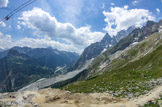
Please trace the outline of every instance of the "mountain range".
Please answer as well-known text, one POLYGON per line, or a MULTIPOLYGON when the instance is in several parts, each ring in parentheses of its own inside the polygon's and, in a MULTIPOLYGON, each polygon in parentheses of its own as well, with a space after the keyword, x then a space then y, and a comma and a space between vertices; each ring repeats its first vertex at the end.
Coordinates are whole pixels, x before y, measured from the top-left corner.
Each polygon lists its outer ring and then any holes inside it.
POLYGON ((0 71, 1 75, 0 84, 0 91, 14 91, 23 87, 39 79, 43 78, 47 78, 59 75, 63 73, 54 71, 61 67, 67 66, 64 74, 66 75, 67 72, 72 72, 76 70, 80 69, 89 61, 93 62, 85 69, 77 75, 64 81, 61 81, 57 83, 52 85, 52 87, 60 87, 64 86, 63 89, 68 90, 74 92, 103 92, 107 91, 111 93, 118 93, 118 96, 128 96, 133 93, 133 96, 136 92, 140 93, 139 89, 146 89, 147 86, 139 88, 139 83, 141 80, 145 83, 149 83, 153 79, 159 79, 161 75, 160 68, 161 70, 161 48, 162 42, 161 40, 162 36, 161 32, 162 20, 158 22, 148 21, 145 26, 139 28, 131 27, 126 30, 119 31, 116 36, 110 36, 107 32, 104 37, 100 42, 94 43, 87 47, 80 56, 75 53, 61 51, 54 49, 50 48, 40 48, 18 47, 14 47, 8 50, 0 52, 0 71), (134 92, 126 90, 126 87, 133 77, 135 85, 130 87, 132 91, 134 87, 138 87, 137 91, 134 92), (119 84, 119 80, 123 82, 123 84, 119 84), (119 93, 119 91, 123 91, 126 93, 119 93), (155 73, 152 71, 155 70, 155 73), (159 60, 156 62, 154 61, 159 60))
POLYGON ((63 72, 54 72, 58 69, 56 68, 59 67, 66 66, 67 67, 74 63, 78 56, 76 53, 61 51, 55 49, 49 48, 34 48, 34 49, 27 47, 14 47, 10 49, 2 52, 0 52, 0 91, 13 91, 21 88, 26 85, 35 81, 42 78, 47 78, 51 76, 56 76, 63 72))
POLYGON ((76 77, 78 81, 70 84, 62 88, 64 89, 73 92, 81 92, 85 93, 96 92, 107 92, 115 96, 120 97, 126 97, 128 98, 138 96, 142 94, 145 94, 150 90, 156 86, 161 83, 162 71, 161 73, 162 65, 162 31, 161 33, 162 20, 157 23, 152 21, 148 21, 146 25, 141 28, 137 28, 132 31, 129 35, 122 39, 115 45, 109 48, 104 52, 96 57, 88 68, 81 73, 77 75, 74 79, 76 80, 76 77))
POLYGON ((83 65, 86 61, 96 57, 103 52, 109 48, 110 48, 118 43, 121 39, 125 37, 135 29, 136 28, 132 26, 130 27, 126 30, 122 30, 118 32, 116 36, 110 36, 107 32, 101 41, 99 42, 94 43, 89 46, 86 48, 85 49, 79 58, 74 64, 72 67, 73 71, 75 69, 77 69, 83 66, 83 65))

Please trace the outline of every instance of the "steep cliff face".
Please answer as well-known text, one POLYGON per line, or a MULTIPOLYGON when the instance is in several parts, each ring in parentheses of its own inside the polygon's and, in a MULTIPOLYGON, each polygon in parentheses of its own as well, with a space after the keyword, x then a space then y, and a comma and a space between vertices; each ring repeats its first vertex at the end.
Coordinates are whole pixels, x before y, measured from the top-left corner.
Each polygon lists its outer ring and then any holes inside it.
POLYGON ((145 26, 141 28, 137 28, 132 31, 128 36, 120 40, 117 44, 112 47, 108 49, 102 54, 96 58, 95 58, 93 63, 90 68, 91 69, 86 72, 89 72, 87 76, 87 77, 92 74, 96 72, 99 72, 94 68, 97 68, 97 64, 99 66, 100 64, 105 63, 109 63, 111 62, 109 58, 110 55, 114 54, 119 51, 121 51, 125 49, 131 45, 134 44, 136 44, 142 41, 148 37, 152 34, 160 31, 159 30, 159 29, 162 24, 162 21, 160 21, 157 23, 152 21, 148 21, 146 25, 145 26))
POLYGON ((96 57, 103 52, 109 48, 110 48, 120 41, 121 39, 125 37, 135 29, 135 27, 130 27, 126 30, 123 30, 117 33, 117 35, 112 37, 113 36, 110 36, 107 32, 105 35, 103 39, 99 42, 94 43, 89 46, 86 48, 85 49, 77 61, 73 66, 72 69, 76 69, 79 68, 88 60, 96 57))
POLYGON ((154 22, 152 21, 148 21, 146 25, 147 26, 145 26, 141 28, 137 28, 131 32, 128 36, 122 39, 113 47, 107 50, 105 53, 110 54, 112 54, 120 50, 122 50, 129 46, 129 45, 133 43, 142 41, 143 40, 149 36, 150 35, 154 33, 160 31, 158 30, 162 24, 162 20, 160 21, 159 22, 159 23, 154 22))
POLYGON ((135 28, 136 27, 132 26, 130 27, 126 30, 123 30, 119 31, 115 37, 116 41, 118 42, 122 39, 129 35, 135 28))
POLYGON ((73 66, 73 69, 80 68, 86 61, 87 60, 94 58, 100 54, 103 50, 108 48, 114 45, 115 43, 116 45, 116 39, 112 37, 107 33, 104 37, 100 42, 94 43, 89 46, 86 48, 85 49, 83 53, 82 53, 80 57, 77 61, 73 66))
MULTIPOLYGON (((156 86, 162 84, 162 70, 161 72, 162 66, 162 32, 156 31, 158 30, 153 30, 153 32, 144 36, 148 37, 141 41, 139 39, 139 42, 135 44, 132 44, 126 47, 122 50, 116 52, 112 54, 106 52, 100 55, 96 58, 94 60, 92 64, 87 71, 82 72, 82 75, 80 74, 79 78, 81 78, 85 81, 80 81, 74 82, 64 87, 64 89, 66 89, 73 92, 82 92, 86 93, 97 92, 106 92, 111 93, 113 96, 122 97, 120 96, 129 98, 136 97, 142 94, 148 94, 148 91, 152 89, 156 86)), ((159 24, 155 23, 152 27, 159 24)), ((149 29, 145 27, 145 29, 141 28, 144 30, 149 29)), ((151 31, 151 27, 149 27, 150 29, 151 31)))
MULTIPOLYGON (((143 50, 141 50, 143 54, 144 55, 150 52, 150 50, 154 49, 155 47, 153 46, 157 45, 157 44, 162 37, 161 35, 160 37, 161 32, 159 30, 160 26, 162 26, 162 20, 157 23, 156 22, 148 21, 146 25, 145 26, 141 28, 137 28, 131 32, 128 36, 122 39, 115 45, 110 48, 109 48, 104 52, 95 58, 94 59, 92 63, 87 70, 86 70, 79 74, 78 80, 84 80, 90 78, 95 78, 99 75, 103 73, 104 73, 105 69, 106 69, 110 70, 114 68, 115 69, 119 69, 117 68, 121 65, 125 66, 125 61, 126 61, 130 58, 132 58, 132 61, 137 60, 135 59, 133 60, 134 59, 130 56, 136 55, 139 47, 141 47, 143 50), (135 45, 142 41, 146 39, 151 35, 159 32, 158 37, 156 36, 151 39, 149 40, 151 41, 147 41, 148 47, 147 48, 145 47, 142 48, 142 46, 145 46, 145 43, 141 44, 141 46, 140 46, 131 53, 131 55, 122 55, 122 52, 126 50, 131 48, 132 45, 135 45), (111 67, 110 65, 113 61, 114 60, 115 64, 118 64, 115 67, 114 64, 113 66, 114 62, 111 67), (118 59, 116 63, 115 59, 120 56, 121 54, 121 58, 118 59), (120 62, 117 62, 121 59, 124 59, 120 62), (144 49, 146 51, 143 51, 144 49)), ((141 55, 139 58, 142 57, 141 55)))

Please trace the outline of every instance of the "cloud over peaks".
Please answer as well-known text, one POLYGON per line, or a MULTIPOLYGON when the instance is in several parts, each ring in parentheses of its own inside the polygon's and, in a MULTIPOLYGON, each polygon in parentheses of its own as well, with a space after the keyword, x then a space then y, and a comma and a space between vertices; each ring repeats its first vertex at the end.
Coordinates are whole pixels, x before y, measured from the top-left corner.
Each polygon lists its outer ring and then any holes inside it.
POLYGON ((0 48, 2 49, 6 49, 11 48, 15 46, 25 47, 24 46, 35 48, 40 48, 53 47, 53 48, 65 51, 74 52, 80 53, 84 50, 83 49, 79 49, 74 46, 75 45, 61 43, 57 41, 55 41, 47 37, 41 38, 31 38, 27 37, 14 41, 13 40, 11 35, 6 35, 1 32, 0 33, 0 48))
POLYGON ((12 41, 11 40, 11 35, 4 35, 1 31, 0 34, 0 48, 4 49, 7 48, 11 47, 12 42, 11 44, 12 41))
POLYGON ((105 22, 107 23, 106 27, 103 29, 105 30, 112 36, 116 35, 119 31, 128 29, 130 26, 134 26, 135 25, 136 27, 140 27, 141 26, 149 20, 155 20, 155 19, 151 12, 148 11, 150 10, 140 9, 129 9, 127 5, 123 7, 111 7, 110 11, 106 12, 108 11, 103 11, 103 15, 104 14, 106 18, 105 17, 105 22))
POLYGON ((61 40, 66 41, 66 43, 71 44, 82 49, 91 44, 92 43, 99 41, 103 38, 104 34, 105 33, 97 32, 92 32, 90 26, 86 26, 78 28, 77 28, 70 23, 62 23, 58 22, 56 18, 51 16, 48 12, 46 12, 43 10, 39 8, 35 8, 32 10, 23 12, 21 16, 22 17, 19 17, 20 22, 19 23, 24 26, 26 27, 34 30, 34 35, 41 36, 48 36, 48 37, 61 40))

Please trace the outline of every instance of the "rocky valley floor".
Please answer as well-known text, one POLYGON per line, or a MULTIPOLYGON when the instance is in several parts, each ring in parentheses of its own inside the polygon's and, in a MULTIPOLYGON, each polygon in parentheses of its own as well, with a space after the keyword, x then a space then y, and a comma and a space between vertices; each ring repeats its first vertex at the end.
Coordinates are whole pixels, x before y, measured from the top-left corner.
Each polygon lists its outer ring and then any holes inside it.
POLYGON ((44 89, 37 91, 27 91, 21 92, 5 93, 1 93, 0 96, 0 105, 6 107, 6 106, 9 107, 137 107, 142 106, 147 103, 151 100, 154 101, 155 99, 159 99, 159 97, 162 93, 162 86, 158 86, 149 92, 145 95, 140 96, 137 98, 128 99, 122 98, 118 98, 114 97, 107 93, 91 93, 87 94, 79 93, 70 93, 72 92, 56 89, 52 89, 50 88, 44 89))

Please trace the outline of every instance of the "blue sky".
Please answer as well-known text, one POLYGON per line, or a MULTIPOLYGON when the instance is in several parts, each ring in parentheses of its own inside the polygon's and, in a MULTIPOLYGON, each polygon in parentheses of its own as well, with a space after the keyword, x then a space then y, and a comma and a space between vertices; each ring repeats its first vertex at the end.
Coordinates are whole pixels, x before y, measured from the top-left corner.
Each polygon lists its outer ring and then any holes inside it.
MULTIPOLYGON (((162 12, 162 1, 160 0, 99 0, 35 0, 37 1, 17 13, 9 20, 4 23, 0 23, 0 48, 9 48, 15 46, 27 46, 35 48, 38 47, 48 47, 50 46, 57 49, 62 50, 75 52, 82 53, 83 49, 92 43, 96 42, 101 40, 107 31, 111 36, 115 36, 118 31, 125 29, 133 25, 140 27, 145 24, 147 20, 159 21, 162 17, 161 10, 162 12)), ((0 18, 5 17, 8 13, 28 0, 0 0, 0 18)))

